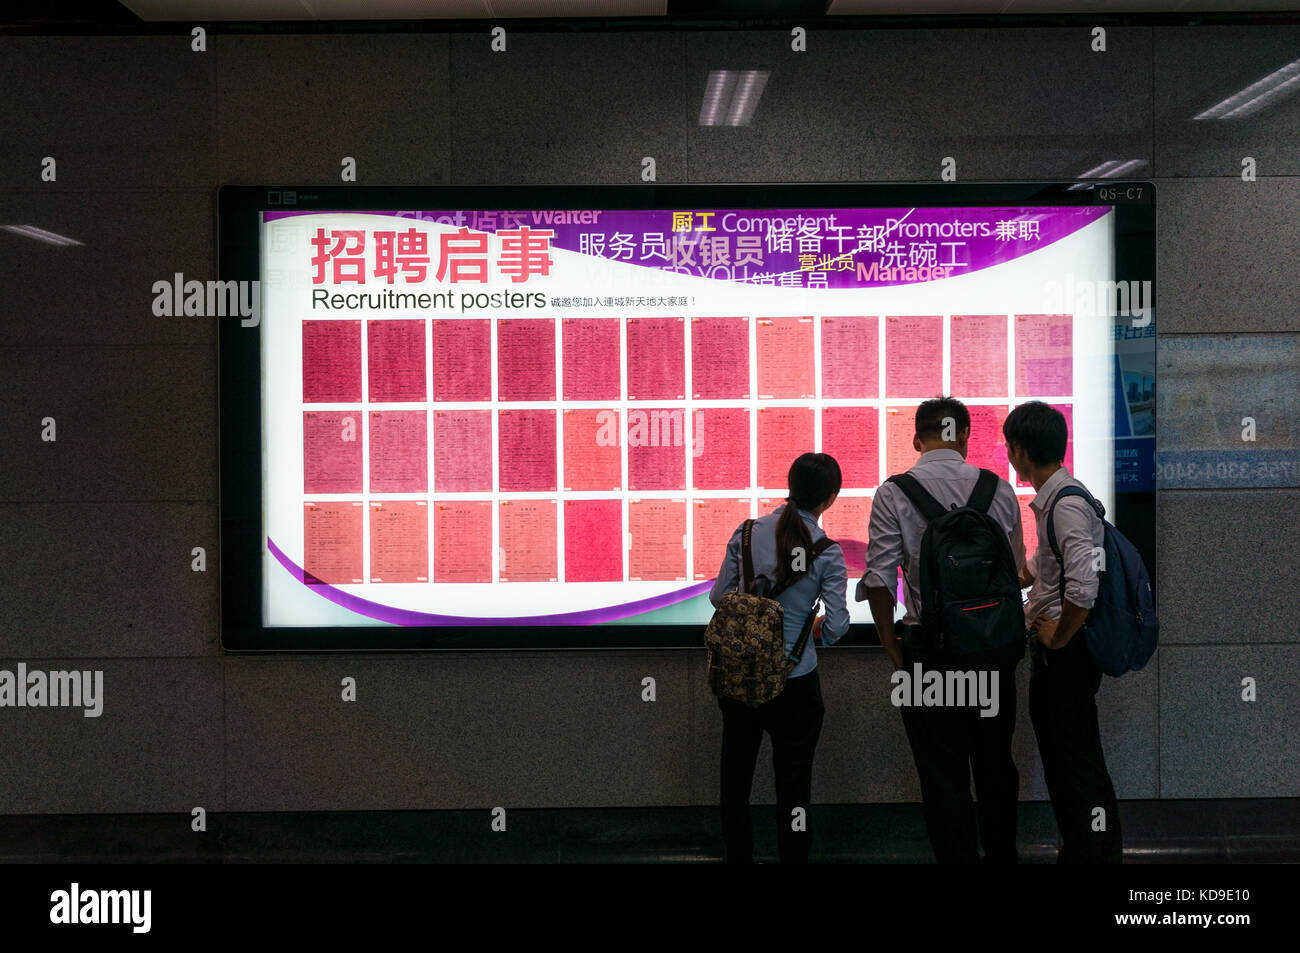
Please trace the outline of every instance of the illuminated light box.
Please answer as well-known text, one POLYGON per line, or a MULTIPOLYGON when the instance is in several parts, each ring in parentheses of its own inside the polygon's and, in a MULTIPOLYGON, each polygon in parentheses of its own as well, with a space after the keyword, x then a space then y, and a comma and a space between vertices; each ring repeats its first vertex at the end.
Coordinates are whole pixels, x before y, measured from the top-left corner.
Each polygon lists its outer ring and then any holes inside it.
POLYGON ((790 462, 804 451, 830 452, 840 461, 845 485, 822 525, 841 544, 849 570, 850 643, 874 644, 868 606, 851 598, 863 565, 871 499, 885 477, 913 465, 913 413, 923 399, 948 393, 966 402, 973 419, 968 459, 1013 482, 1025 514, 1034 489, 1015 481, 1000 426, 1016 403, 1039 398, 1063 410, 1072 432, 1067 461, 1153 565, 1154 203, 1150 185, 1114 191, 1125 203, 1103 204, 1097 190, 1039 185, 298 189, 293 208, 268 201, 277 190, 229 186, 221 191, 221 279, 259 282, 259 323, 221 317, 222 643, 230 650, 696 646, 713 609, 706 598, 736 525, 782 504, 790 462))

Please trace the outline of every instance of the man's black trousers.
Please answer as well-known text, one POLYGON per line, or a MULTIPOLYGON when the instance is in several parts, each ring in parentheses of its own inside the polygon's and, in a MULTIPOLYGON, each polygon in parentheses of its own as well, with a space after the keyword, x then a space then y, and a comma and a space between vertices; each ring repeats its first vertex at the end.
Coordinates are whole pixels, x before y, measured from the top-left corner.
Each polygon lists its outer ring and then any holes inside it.
POLYGON ((1081 630, 1061 649, 1049 650, 1035 642, 1029 692, 1030 713, 1044 770, 1045 779, 1063 844, 1058 856, 1059 863, 1121 863, 1122 843, 1118 803, 1102 750, 1095 697, 1103 674, 1086 649, 1086 632, 1081 630))
MULTIPOLYGON (((1016 835, 1019 777, 1012 753, 1012 738, 1016 721, 1016 665, 997 671, 997 715, 983 718, 979 706, 902 706, 903 721, 919 775, 927 830, 938 864, 979 863, 979 844, 983 845, 985 863, 1017 863, 1016 835), (972 803, 970 791, 972 773, 977 801, 972 803)), ((916 658, 904 641, 904 670, 912 679, 916 658)))

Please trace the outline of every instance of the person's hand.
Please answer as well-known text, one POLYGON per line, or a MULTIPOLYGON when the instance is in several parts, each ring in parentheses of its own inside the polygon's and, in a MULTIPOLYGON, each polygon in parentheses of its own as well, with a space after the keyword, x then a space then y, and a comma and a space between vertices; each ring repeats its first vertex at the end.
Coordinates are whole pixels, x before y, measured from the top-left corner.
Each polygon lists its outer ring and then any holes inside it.
POLYGON ((1035 619, 1032 629, 1035 638, 1045 647, 1050 649, 1055 647, 1054 643, 1056 635, 1058 620, 1044 616, 1040 616, 1035 619))
POLYGON ((901 640, 896 631, 890 639, 880 638, 881 643, 892 663, 895 671, 903 670, 903 662, 901 648, 901 640))

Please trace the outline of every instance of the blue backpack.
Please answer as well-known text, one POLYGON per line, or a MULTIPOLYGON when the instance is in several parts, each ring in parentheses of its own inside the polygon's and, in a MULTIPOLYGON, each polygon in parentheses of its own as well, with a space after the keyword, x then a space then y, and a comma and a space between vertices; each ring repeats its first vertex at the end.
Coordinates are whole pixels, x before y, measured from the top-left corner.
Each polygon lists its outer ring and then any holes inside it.
POLYGON ((1068 496, 1078 496, 1087 500, 1102 520, 1104 529, 1104 569, 1099 572, 1099 588, 1097 598, 1085 621, 1083 632, 1090 655, 1107 675, 1119 676, 1131 670, 1142 669, 1156 649, 1159 627, 1149 575, 1141 557, 1132 543, 1105 519, 1105 507, 1085 490, 1076 486, 1065 486, 1055 497, 1047 516, 1047 536, 1052 551, 1061 567, 1061 592, 1063 597, 1065 580, 1063 559, 1054 530, 1053 517, 1056 504, 1068 496))

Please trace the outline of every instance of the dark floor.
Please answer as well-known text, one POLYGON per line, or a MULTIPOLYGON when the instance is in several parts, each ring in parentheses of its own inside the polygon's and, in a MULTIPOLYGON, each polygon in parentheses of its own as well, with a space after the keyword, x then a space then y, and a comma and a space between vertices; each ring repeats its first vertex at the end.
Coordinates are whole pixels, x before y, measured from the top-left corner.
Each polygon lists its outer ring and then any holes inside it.
MULTIPOLYGON (((189 815, 0 815, 0 863, 428 863, 707 863, 720 861, 723 852, 714 808, 594 808, 508 811, 506 832, 492 832, 489 811, 236 813, 208 816, 206 833, 191 832, 189 815)), ((1126 863, 1247 863, 1300 862, 1300 799, 1137 801, 1121 802, 1126 863)), ((816 806, 813 861, 833 863, 928 863, 932 861, 919 804, 816 806)), ((1021 861, 1048 862, 1055 860, 1055 826, 1048 803, 1032 802, 1020 805, 1021 861)), ((773 807, 754 808, 757 860, 775 860, 775 812, 773 807)))

